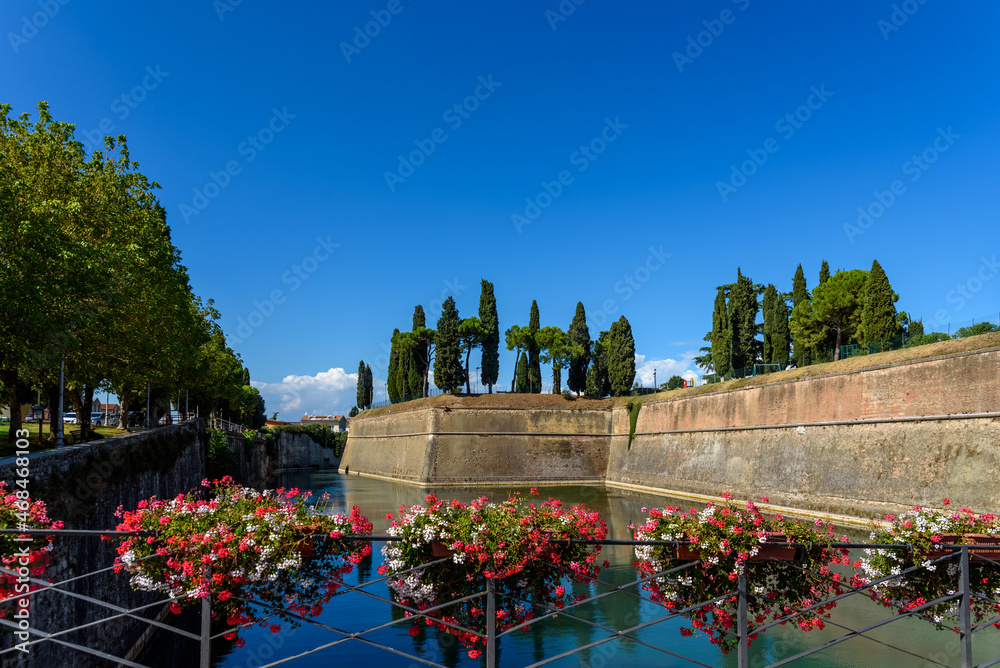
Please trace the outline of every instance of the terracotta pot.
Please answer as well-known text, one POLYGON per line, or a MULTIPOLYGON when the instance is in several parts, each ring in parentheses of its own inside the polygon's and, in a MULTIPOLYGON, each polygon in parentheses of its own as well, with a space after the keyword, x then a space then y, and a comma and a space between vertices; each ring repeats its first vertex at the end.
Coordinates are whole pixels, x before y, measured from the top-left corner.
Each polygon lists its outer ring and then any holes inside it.
POLYGON ((431 542, 431 549, 432 555, 436 558, 441 558, 451 556, 455 554, 455 551, 451 549, 442 541, 435 540, 431 542))
MULTIPOLYGON (((761 545, 757 555, 750 557, 749 562, 758 562, 775 560, 784 561, 802 561, 804 557, 804 550, 801 546, 793 545, 761 545)), ((677 559, 683 561, 702 560, 701 551, 697 546, 689 545, 682 545, 677 547, 677 559)), ((768 532, 768 542, 787 542, 787 536, 783 533, 772 533, 768 532)))
MULTIPOLYGON (((311 538, 305 538, 298 541, 295 546, 297 551, 303 556, 311 556, 315 547, 315 540, 311 538)), ((293 530, 302 535, 311 535, 320 533, 321 526, 313 523, 306 525, 292 525, 293 530)))

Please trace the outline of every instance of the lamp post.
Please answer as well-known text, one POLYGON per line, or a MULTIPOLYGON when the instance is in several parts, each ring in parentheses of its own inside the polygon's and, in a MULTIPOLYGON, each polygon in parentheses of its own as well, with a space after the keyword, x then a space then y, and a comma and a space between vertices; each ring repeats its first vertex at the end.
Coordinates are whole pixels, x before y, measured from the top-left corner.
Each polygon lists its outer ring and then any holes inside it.
POLYGON ((659 388, 657 383, 656 376, 657 370, 654 367, 654 390, 658 392, 659 388))
POLYGON ((64 359, 64 355, 61 361, 60 372, 59 390, 58 405, 57 424, 56 447, 62 447, 65 445, 63 427, 63 404, 65 357, 64 359))
POLYGON ((481 367, 477 365, 476 370, 477 370, 476 383, 476 392, 478 395, 478 386, 480 375, 480 371, 481 367))

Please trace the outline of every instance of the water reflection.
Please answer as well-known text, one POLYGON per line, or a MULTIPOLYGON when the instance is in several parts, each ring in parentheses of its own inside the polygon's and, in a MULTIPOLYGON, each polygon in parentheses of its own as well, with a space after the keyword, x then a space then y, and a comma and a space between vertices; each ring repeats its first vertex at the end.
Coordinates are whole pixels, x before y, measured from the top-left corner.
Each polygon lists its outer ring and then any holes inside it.
MULTIPOLYGON (((934 665, 905 652, 921 655, 947 666, 960 666, 957 635, 916 620, 904 619, 869 633, 874 640, 856 637, 814 656, 795 662, 792 666, 821 667, 890 666, 913 668, 934 665)), ((529 488, 452 487, 426 488, 383 480, 316 471, 286 473, 271 484, 331 493, 331 509, 341 509, 356 505, 374 522, 376 535, 384 533, 389 524, 385 516, 402 506, 422 503, 427 492, 467 502, 482 495, 501 500, 515 490, 527 495, 529 488)), ((558 667, 690 666, 695 665, 642 645, 648 643, 713 666, 736 666, 736 654, 723 655, 703 638, 681 638, 678 621, 667 621, 632 634, 641 642, 613 640, 549 664, 558 667)), ((835 624, 858 628, 893 615, 860 595, 847 598, 835 609, 826 630, 805 633, 782 626, 768 631, 751 648, 751 666, 762 666, 838 638, 847 632, 835 624)), ((527 632, 517 632, 501 640, 498 661, 499 666, 523 666, 602 639, 611 634, 584 622, 562 616, 537 623, 527 632)), ((542 497, 553 496, 567 503, 583 503, 600 512, 609 525, 609 538, 629 539, 628 524, 644 519, 643 507, 698 504, 651 494, 589 486, 555 486, 538 488, 542 497)), ((452 635, 424 632, 412 639, 403 623, 364 637, 368 639, 446 666, 480 666, 484 659, 472 660, 452 635)), ((326 631, 305 626, 283 638, 281 646, 273 649, 275 639, 266 631, 255 630, 247 635, 247 647, 217 658, 215 666, 262 666, 260 649, 267 648, 272 661, 312 649, 341 637, 326 631)), ((623 629, 658 619, 666 615, 665 608, 640 599, 634 587, 574 610, 574 616, 600 626, 623 629)), ((320 621, 351 633, 404 617, 385 603, 355 592, 330 601, 320 621)), ((353 640, 293 661, 289 666, 324 667, 332 663, 408 667, 418 665, 411 660, 353 640)), ((636 580, 632 550, 626 546, 606 546, 602 555, 613 564, 600 577, 610 585, 578 583, 573 586, 575 594, 590 596, 636 580)), ((1000 655, 999 634, 991 628, 975 635, 976 664, 1000 655)), ((349 582, 368 582, 379 577, 376 570, 383 559, 376 544, 373 556, 356 569, 349 582)), ((380 582, 367 588, 371 593, 388 599, 388 588, 380 582)), ((853 541, 861 536, 848 532, 853 541)))

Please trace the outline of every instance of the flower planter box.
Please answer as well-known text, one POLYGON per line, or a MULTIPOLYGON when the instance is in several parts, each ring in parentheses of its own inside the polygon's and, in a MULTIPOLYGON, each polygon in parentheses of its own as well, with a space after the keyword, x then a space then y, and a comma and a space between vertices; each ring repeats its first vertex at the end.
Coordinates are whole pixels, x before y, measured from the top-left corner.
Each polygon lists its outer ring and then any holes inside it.
MULTIPOLYGON (((795 562, 802 561, 804 557, 804 549, 797 545, 761 545, 757 554, 750 557, 749 562, 760 562, 773 560, 795 562)), ((682 545, 677 547, 677 560, 687 561, 702 560, 702 551, 694 545, 682 545)), ((768 533, 768 542, 778 543, 787 541, 787 536, 782 533, 768 533)))
MULTIPOLYGON (((312 556, 316 541, 312 538, 304 538, 297 542, 295 546, 297 551, 304 557, 312 556)), ((292 528, 299 533, 307 536, 319 533, 321 529, 320 525, 311 524, 307 525, 293 525, 292 528)))
POLYGON ((432 555, 436 558, 448 557, 454 555, 455 551, 451 549, 442 541, 436 540, 431 541, 431 549, 432 555))
MULTIPOLYGON (((985 547, 970 547, 969 552, 971 556, 981 556, 991 559, 1000 561, 1000 536, 985 534, 964 534, 965 543, 971 545, 981 545, 985 547)), ((922 559, 934 559, 946 556, 961 554, 959 550, 943 549, 934 549, 919 553, 922 559)), ((942 533, 940 542, 944 544, 953 544, 959 541, 961 535, 954 533, 942 533)))

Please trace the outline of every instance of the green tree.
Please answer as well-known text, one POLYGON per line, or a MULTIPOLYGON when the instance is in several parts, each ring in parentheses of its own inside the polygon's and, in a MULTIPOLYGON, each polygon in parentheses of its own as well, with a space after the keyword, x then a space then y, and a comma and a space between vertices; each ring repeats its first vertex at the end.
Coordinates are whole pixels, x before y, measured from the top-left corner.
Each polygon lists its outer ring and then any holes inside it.
POLYGON ((609 333, 606 356, 607 360, 608 378, 611 388, 611 393, 616 396, 623 396, 627 395, 632 386, 635 375, 635 346, 630 324, 625 316, 621 316, 616 322, 612 323, 609 333))
MULTIPOLYGON (((408 394, 416 396, 426 396, 428 371, 430 357, 428 348, 424 348, 419 344, 415 344, 410 350, 410 358, 408 362, 408 394)), ((417 305, 414 310, 411 332, 416 333, 427 329, 424 311, 421 305, 417 305)), ((411 338, 410 343, 423 337, 418 336, 416 340, 411 338)))
POLYGON ((400 399, 402 395, 399 391, 398 383, 400 368, 400 353, 397 343, 397 338, 400 332, 397 327, 394 331, 391 340, 388 374, 386 383, 387 387, 388 398, 391 403, 397 403, 400 399))
POLYGON ((872 265, 865 288, 861 318, 860 330, 864 341, 869 344, 890 342, 896 339, 901 331, 894 302, 899 298, 894 292, 884 271, 876 259, 872 265))
MULTIPOLYGON (((799 264, 793 277, 792 304, 792 312, 803 302, 810 298, 805 277, 801 264, 799 264)), ((810 352, 805 343, 795 339, 793 333, 793 361, 797 367, 809 366, 811 359, 810 352)))
POLYGON ((542 388, 542 381, 540 365, 539 347, 534 338, 540 328, 540 319, 537 301, 533 300, 530 312, 529 324, 528 328, 531 333, 531 337, 528 341, 527 353, 528 355, 528 375, 530 392, 535 393, 540 393, 542 388))
POLYGON ((373 405, 374 394, 373 377, 370 366, 366 364, 365 367, 365 397, 366 401, 365 406, 370 409, 373 405))
POLYGON ((434 377, 435 385, 444 392, 457 392, 463 382, 464 371, 460 361, 461 348, 460 344, 459 329, 461 323, 453 296, 449 296, 444 302, 441 315, 438 320, 436 342, 437 350, 434 365, 434 377))
POLYGON ((917 319, 910 322, 907 331, 908 338, 909 337, 921 336, 924 335, 924 328, 923 324, 922 319, 917 319))
POLYGON ((367 403, 367 384, 366 367, 363 360, 358 363, 359 365, 357 376, 356 405, 362 410, 365 410, 367 403))
POLYGON ((758 311, 757 292, 750 278, 743 275, 738 267, 737 280, 730 293, 729 306, 729 312, 730 326, 732 330, 732 347, 731 358, 733 367, 737 370, 747 367, 755 363, 757 354, 756 325, 756 318, 758 311))
POLYGON ((714 362, 714 358, 712 346, 713 332, 709 330, 703 338, 709 345, 701 347, 699 350, 702 354, 693 358, 693 360, 697 366, 711 373, 715 371, 714 362))
POLYGON ((567 333, 555 326, 549 326, 539 330, 535 338, 539 346, 541 362, 552 365, 553 377, 553 394, 561 394, 561 370, 571 364, 573 359, 577 359, 583 355, 583 349, 579 344, 571 341, 567 333))
POLYGON ((608 347, 609 331, 602 331, 597 339, 592 342, 591 363, 588 370, 587 379, 586 396, 593 398, 602 398, 608 396, 611 392, 611 388, 608 373, 608 361, 606 353, 608 347))
POLYGON ((348 416, 352 418, 358 415, 359 411, 357 406, 355 406, 350 409, 348 416))
POLYGON ((569 389, 579 395, 586 390, 587 369, 590 362, 590 353, 591 343, 589 331, 586 321, 586 315, 583 303, 578 302, 575 313, 568 331, 568 336, 571 343, 580 347, 581 353, 570 362, 567 381, 569 389))
POLYGON ((962 338, 1000 331, 1000 327, 989 322, 984 321, 970 326, 967 326, 957 329, 953 338, 962 338))
POLYGON ((529 378, 527 356, 524 352, 519 352, 517 359, 516 372, 516 387, 515 391, 518 393, 530 393, 529 378))
POLYGON ((471 351, 475 348, 482 345, 487 337, 487 333, 482 324, 481 320, 476 317, 473 317, 462 320, 459 326, 459 341, 461 350, 465 352, 465 368, 464 372, 466 387, 466 393, 471 395, 470 378, 470 361, 471 351))
POLYGON ((681 376, 677 375, 672 375, 669 379, 667 383, 667 390, 672 390, 684 387, 684 380, 681 376))
POLYGON ((819 276, 819 285, 824 284, 830 277, 830 271, 828 262, 824 259, 822 262, 820 271, 819 276))
MULTIPOLYGON (((526 351, 529 345, 534 343, 534 337, 529 328, 514 325, 505 332, 505 342, 508 350, 515 350, 517 363, 515 366, 515 374, 512 380, 511 391, 520 393, 520 388, 530 388, 530 381, 529 377, 526 373, 522 375, 520 365, 522 349, 526 351)), ((528 363, 525 358, 525 365, 528 363)), ((531 390, 524 390, 527 392, 531 390)))
POLYGON ((782 369, 788 365, 791 348, 791 336, 789 324, 790 315, 785 295, 778 295, 773 309, 773 326, 771 332, 771 359, 769 363, 781 365, 782 369))
POLYGON ((726 299, 727 286, 720 286, 717 290, 713 315, 713 324, 711 342, 712 361, 716 372, 720 378, 725 377, 732 368, 731 360, 732 340, 732 335, 726 299))
POLYGON ((769 284, 765 290, 761 305, 761 309, 763 317, 763 351, 762 362, 770 365, 772 356, 772 331, 775 325, 774 320, 775 316, 776 304, 778 297, 777 291, 773 284, 769 284))
POLYGON ((422 326, 411 332, 401 332, 398 338, 401 353, 405 353, 411 360, 410 375, 410 381, 414 382, 412 376, 414 369, 422 369, 422 375, 411 388, 415 390, 410 395, 427 396, 428 389, 430 364, 435 355, 436 331, 422 326))
POLYGON ((840 346, 851 339, 860 328, 863 298, 868 277, 868 271, 855 269, 847 271, 838 271, 825 283, 814 290, 811 300, 805 300, 793 309, 790 324, 791 331, 796 342, 811 348, 825 343, 831 331, 834 335, 835 344, 834 353, 834 360, 840 360, 840 346))
POLYGON ((482 354, 481 365, 481 380, 488 388, 488 392, 492 395, 493 388, 499 377, 499 344, 500 340, 499 327, 499 322, 493 284, 483 278, 481 282, 481 291, 479 311, 479 317, 484 331, 484 335, 481 345, 482 354))

